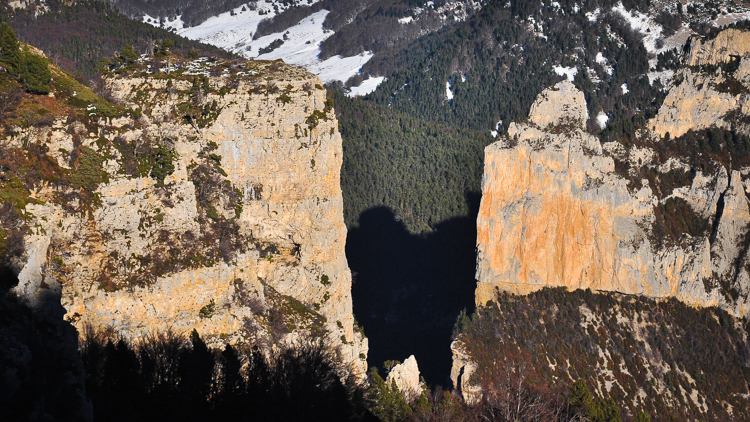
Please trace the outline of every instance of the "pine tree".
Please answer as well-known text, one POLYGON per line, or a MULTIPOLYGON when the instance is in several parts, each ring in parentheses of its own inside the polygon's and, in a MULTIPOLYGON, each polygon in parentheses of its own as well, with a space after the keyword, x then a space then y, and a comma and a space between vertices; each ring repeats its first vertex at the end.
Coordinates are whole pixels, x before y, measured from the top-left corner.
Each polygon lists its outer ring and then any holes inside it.
POLYGON ((138 57, 131 45, 126 45, 123 49, 118 58, 126 65, 134 64, 138 57))
POLYGON ((22 58, 24 63, 21 73, 20 79, 25 89, 29 92, 37 94, 48 94, 50 91, 51 74, 49 70, 47 61, 43 58, 30 53, 25 53, 22 58))
POLYGON ((0 26, 0 63, 6 65, 7 72, 12 76, 17 77, 20 75, 23 64, 23 55, 20 49, 19 43, 14 32, 7 23, 2 23, 0 26))
POLYGON ((412 410, 393 380, 390 386, 378 373, 376 368, 372 367, 370 373, 370 385, 367 393, 370 404, 370 409, 382 422, 394 422, 403 421, 409 419, 412 414, 412 410))

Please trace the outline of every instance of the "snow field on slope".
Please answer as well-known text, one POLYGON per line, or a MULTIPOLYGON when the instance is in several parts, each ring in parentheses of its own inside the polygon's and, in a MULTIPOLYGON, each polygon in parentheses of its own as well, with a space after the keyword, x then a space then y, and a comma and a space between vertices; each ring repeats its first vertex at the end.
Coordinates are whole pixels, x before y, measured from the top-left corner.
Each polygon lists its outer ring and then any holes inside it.
MULTIPOLYGON (((256 9, 242 11, 243 6, 210 18, 197 26, 179 30, 178 34, 187 38, 204 42, 240 54, 241 44, 250 41, 257 29, 258 25, 262 20, 273 17, 277 14, 274 10, 274 2, 267 0, 259 0, 256 4, 256 9), (266 13, 261 16, 260 11, 266 13)), ((283 5, 276 3, 280 11, 284 9, 283 5)), ((319 0, 312 0, 312 4, 319 0)))
MULTIPOLYGON (((211 18, 198 26, 178 31, 178 34, 187 38, 208 43, 251 59, 273 60, 281 59, 288 64, 302 67, 321 78, 324 83, 338 80, 344 82, 358 73, 363 65, 374 55, 370 52, 365 52, 355 56, 347 57, 335 56, 323 61, 319 60, 320 44, 335 33, 322 27, 329 12, 324 10, 314 13, 282 32, 268 35, 252 40, 261 20, 274 17, 273 3, 266 0, 262 0, 257 3, 257 10, 241 12, 241 7, 234 10, 234 16, 229 12, 211 18), (285 42, 271 52, 259 55, 259 51, 279 39, 285 42), (262 10, 269 13, 262 15, 258 13, 262 10)), ((365 87, 351 91, 363 95, 377 88, 373 84, 382 82, 383 78, 371 78, 365 87)))
POLYGON ((359 55, 348 57, 334 56, 323 61, 319 60, 320 45, 324 40, 333 35, 333 31, 325 30, 323 24, 329 12, 326 10, 322 10, 304 19, 297 24, 289 28, 282 34, 272 34, 260 38, 247 44, 252 49, 245 52, 246 56, 264 60, 282 59, 288 64, 300 66, 317 75, 326 83, 336 80, 344 82, 359 72, 361 68, 372 56, 372 52, 366 52, 359 55), (285 33, 287 38, 281 46, 266 54, 256 55, 260 49, 267 46, 277 39, 283 39, 285 33))
POLYGON ((359 86, 351 88, 347 95, 353 97, 360 96, 368 94, 376 89, 378 85, 384 81, 386 77, 372 77, 362 82, 359 86))
POLYGON ((558 65, 559 66, 554 66, 553 69, 556 74, 560 76, 566 76, 566 77, 570 82, 574 81, 574 78, 578 71, 576 67, 565 67, 558 65))

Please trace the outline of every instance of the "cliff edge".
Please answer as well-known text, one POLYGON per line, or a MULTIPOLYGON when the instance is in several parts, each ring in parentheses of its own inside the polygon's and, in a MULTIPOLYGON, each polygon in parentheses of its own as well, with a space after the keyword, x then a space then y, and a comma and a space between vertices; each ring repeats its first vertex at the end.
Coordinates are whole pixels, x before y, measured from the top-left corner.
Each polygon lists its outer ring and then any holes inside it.
MULTIPOLYGON (((483 306, 500 291, 524 294, 549 286, 608 291, 662 298, 675 297, 690 304, 722 307, 737 315, 747 315, 750 284, 746 238, 750 215, 745 189, 745 172, 718 163, 710 170, 693 169, 678 157, 660 164, 652 148, 646 147, 626 149, 615 142, 603 145, 584 130, 586 104, 582 93, 566 80, 546 90, 537 99, 526 122, 510 124, 507 138, 485 148, 485 170, 482 187, 482 200, 478 217, 477 306, 483 306), (615 168, 618 160, 636 161, 635 166, 653 171, 656 176, 640 179, 640 172, 630 174, 615 168), (683 186, 674 187, 665 183, 674 170, 687 180, 683 186), (677 227, 677 235, 671 237, 664 233, 663 226, 677 227)), ((654 137, 654 149, 662 142, 654 137)))
POLYGON ((14 188, 22 198, 14 218, 4 218, 4 229, 19 238, 21 246, 9 258, 19 275, 14 295, 34 307, 47 293, 59 294, 68 319, 78 328, 110 329, 134 341, 156 331, 188 332, 195 329, 211 344, 227 343, 269 346, 277 342, 290 342, 302 336, 325 336, 340 350, 343 361, 352 363, 364 375, 367 340, 355 325, 352 312, 351 277, 344 252, 346 234, 340 185, 342 143, 332 105, 318 77, 280 62, 161 59, 124 60, 110 65, 105 81, 109 102, 100 98, 54 67, 51 96, 31 99, 46 110, 44 124, 12 125, 1 139, 6 152, 18 158, 4 175, 21 183, 14 188), (40 177, 30 178, 22 170, 22 160, 41 168, 40 177))

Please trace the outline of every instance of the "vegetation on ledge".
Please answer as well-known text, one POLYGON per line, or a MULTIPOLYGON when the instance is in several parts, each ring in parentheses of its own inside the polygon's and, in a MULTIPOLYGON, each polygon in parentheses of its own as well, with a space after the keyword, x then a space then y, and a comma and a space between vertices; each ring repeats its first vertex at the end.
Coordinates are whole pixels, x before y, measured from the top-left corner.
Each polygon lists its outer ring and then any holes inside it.
POLYGON ((611 399, 633 418, 641 412, 656 416, 658 420, 687 420, 697 417, 707 420, 747 419, 750 411, 746 397, 748 390, 750 345, 747 340, 748 321, 734 318, 719 308, 693 308, 675 299, 660 301, 638 296, 623 296, 611 293, 596 294, 586 290, 567 291, 563 288, 546 289, 524 296, 498 293, 497 300, 480 309, 470 318, 464 317, 457 323, 455 337, 478 368, 470 381, 489 390, 508 367, 522 370, 529 385, 545 390, 569 385, 570 379, 581 379, 604 399, 611 399))

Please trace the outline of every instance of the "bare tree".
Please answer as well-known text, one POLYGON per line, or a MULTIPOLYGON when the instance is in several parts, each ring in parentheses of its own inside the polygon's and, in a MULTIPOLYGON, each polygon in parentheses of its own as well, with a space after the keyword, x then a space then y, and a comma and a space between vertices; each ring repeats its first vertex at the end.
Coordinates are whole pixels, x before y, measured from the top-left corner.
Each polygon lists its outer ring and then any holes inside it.
POLYGON ((14 87, 10 89, 5 91, 0 91, 0 121, 1 121, 7 118, 13 117, 15 111, 20 103, 23 96, 23 91, 18 87, 14 87))
POLYGON ((495 374, 495 379, 483 396, 485 408, 485 419, 509 422, 538 422, 556 420, 553 402, 544 392, 535 390, 529 385, 527 366, 523 363, 517 364, 506 361, 506 364, 501 366, 495 374))

